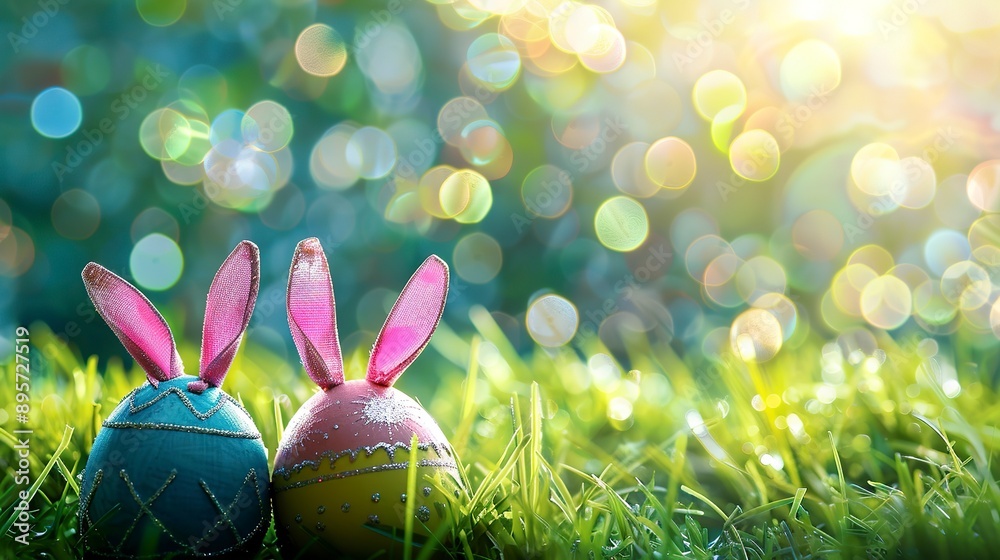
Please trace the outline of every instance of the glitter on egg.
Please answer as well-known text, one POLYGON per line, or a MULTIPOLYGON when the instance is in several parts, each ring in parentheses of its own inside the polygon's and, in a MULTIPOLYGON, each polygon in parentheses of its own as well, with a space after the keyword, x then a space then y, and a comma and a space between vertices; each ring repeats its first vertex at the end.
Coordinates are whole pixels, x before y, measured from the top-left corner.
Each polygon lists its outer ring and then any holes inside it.
POLYGON ((392 437, 392 430, 398 427, 412 415, 413 406, 411 400, 398 398, 395 392, 380 396, 374 392, 370 392, 367 397, 353 402, 362 406, 361 413, 363 421, 366 426, 374 424, 384 426, 388 429, 388 435, 392 437))
MULTIPOLYGON (((393 546, 390 534, 403 530, 404 515, 394 515, 381 502, 382 495, 408 503, 407 476, 410 467, 415 464, 419 480, 432 480, 446 488, 461 487, 462 481, 451 446, 433 419, 416 401, 390 385, 426 344, 437 324, 447 296, 447 267, 435 256, 427 260, 408 282, 374 345, 366 378, 345 381, 336 330, 317 331, 316 324, 336 325, 329 271, 317 239, 301 242, 294 259, 288 284, 288 315, 292 333, 307 373, 323 390, 314 394, 291 419, 283 434, 272 473, 276 525, 279 539, 300 555, 332 550, 340 557, 368 557, 393 546), (291 531, 282 529, 291 515, 335 500, 344 515, 321 536, 294 525, 291 531), (367 518, 369 525, 380 525, 385 531, 359 531, 367 518), (347 430, 336 429, 347 421, 347 430)), ((442 521, 431 517, 429 524, 414 526, 414 533, 429 539, 442 521)))
MULTIPOLYGON (((90 451, 81 486, 78 518, 84 556, 157 557, 171 554, 244 557, 260 546, 271 520, 267 452, 247 410, 220 388, 250 320, 258 288, 259 253, 251 242, 241 242, 219 269, 208 294, 205 317, 206 335, 199 377, 184 374, 172 333, 162 316, 136 288, 94 262, 84 268, 83 281, 96 309, 146 374, 148 382, 129 393, 105 419, 90 451), (205 468, 209 452, 232 459, 205 468), (229 529, 208 535, 201 526, 226 525, 229 529), (130 534, 147 535, 146 544, 128 538, 130 534), (115 476, 106 476, 101 465, 114 466, 115 476), (178 515, 174 504, 184 504, 183 515, 178 515)), ((285 517, 276 526, 290 525, 285 517)))

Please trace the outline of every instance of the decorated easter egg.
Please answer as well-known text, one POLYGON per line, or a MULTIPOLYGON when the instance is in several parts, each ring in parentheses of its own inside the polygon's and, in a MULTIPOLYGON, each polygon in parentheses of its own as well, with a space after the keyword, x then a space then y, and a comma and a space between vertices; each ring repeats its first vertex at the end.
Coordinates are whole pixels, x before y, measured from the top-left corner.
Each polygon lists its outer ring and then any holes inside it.
POLYGON ((260 284, 258 247, 245 240, 234 250, 218 272, 209 291, 204 328, 199 378, 185 374, 170 329, 152 304, 129 283, 93 262, 83 270, 84 282, 96 308, 147 375, 148 382, 128 394, 102 423, 84 470, 80 498, 79 523, 86 556, 96 558, 226 557, 243 558, 259 549, 270 522, 270 509, 267 453, 251 417, 239 403, 220 388, 249 322, 260 284))
POLYGON ((322 388, 297 411, 284 432, 276 457, 272 480, 276 530, 283 547, 297 557, 342 557, 365 558, 381 553, 393 558, 400 555, 408 502, 412 500, 415 542, 429 537, 447 517, 449 504, 446 494, 456 492, 463 486, 451 446, 433 418, 413 399, 391 386, 427 344, 440 319, 448 292, 448 266, 434 255, 425 261, 407 284, 393 308, 373 348, 366 379, 346 381, 336 328, 334 300, 328 265, 318 240, 306 239, 298 245, 290 273, 287 300, 290 329, 308 375, 322 388), (407 492, 407 470, 412 459, 416 463, 417 481, 416 492, 407 492))

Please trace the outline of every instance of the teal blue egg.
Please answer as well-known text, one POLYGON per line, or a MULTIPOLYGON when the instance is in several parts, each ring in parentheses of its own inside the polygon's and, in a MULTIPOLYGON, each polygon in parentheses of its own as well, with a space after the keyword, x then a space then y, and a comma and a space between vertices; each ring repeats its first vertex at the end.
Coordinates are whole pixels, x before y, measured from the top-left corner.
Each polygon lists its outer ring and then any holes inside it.
POLYGON ((80 528, 87 555, 97 558, 159 558, 172 553, 184 557, 204 556, 242 558, 259 550, 270 521, 269 478, 267 453, 249 414, 236 400, 217 387, 210 386, 198 394, 187 387, 196 377, 185 375, 152 386, 148 382, 125 397, 103 423, 86 465, 81 488, 80 528))

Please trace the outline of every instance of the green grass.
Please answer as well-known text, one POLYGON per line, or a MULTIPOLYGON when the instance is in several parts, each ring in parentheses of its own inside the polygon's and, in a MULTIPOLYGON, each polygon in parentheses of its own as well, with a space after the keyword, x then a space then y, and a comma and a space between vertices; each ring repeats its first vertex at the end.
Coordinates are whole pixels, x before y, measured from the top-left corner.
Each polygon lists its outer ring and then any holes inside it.
MULTIPOLYGON (((518 355, 485 310, 471 312, 476 331, 462 336, 442 327, 428 352, 400 379, 399 388, 419 398, 439 422, 459 454, 469 488, 451 507, 453 518, 438 540, 406 552, 408 558, 428 558, 434 551, 458 558, 876 558, 992 558, 1000 546, 1000 489, 993 457, 1000 406, 991 380, 978 377, 996 366, 996 356, 956 337, 941 340, 936 356, 927 357, 932 345, 880 335, 876 354, 848 353, 813 336, 798 340, 764 365, 680 359, 669 347, 632 339, 624 357, 633 369, 626 371, 596 339, 565 348, 518 355), (940 382, 956 370, 961 392, 949 398, 940 382)), ((3 537, 1 550, 57 559, 80 557, 75 515, 79 491, 77 478, 102 419, 144 377, 138 369, 125 370, 117 358, 81 357, 38 324, 32 327, 32 504, 35 509, 32 543, 26 549, 3 537)), ((240 399, 254 418, 272 457, 283 426, 314 387, 296 366, 246 343, 224 387, 240 399)), ((0 458, 7 470, 0 485, 1 524, 9 529, 14 498, 12 419, 0 429, 0 458)), ((3 402, 12 402, 14 363, 0 367, 3 402)), ((366 358, 362 350, 346 357, 349 374, 360 372, 366 358)), ((258 558, 279 558, 272 530, 258 558)), ((186 363, 197 364, 197 347, 181 347, 186 363)))

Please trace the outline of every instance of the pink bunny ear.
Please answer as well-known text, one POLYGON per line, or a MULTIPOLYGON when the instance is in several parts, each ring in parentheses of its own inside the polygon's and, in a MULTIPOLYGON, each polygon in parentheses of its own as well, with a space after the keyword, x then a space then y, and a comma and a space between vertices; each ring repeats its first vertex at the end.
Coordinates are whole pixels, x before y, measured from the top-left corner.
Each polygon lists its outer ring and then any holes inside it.
POLYGON ((374 345, 368 368, 367 379, 373 383, 390 387, 394 382, 427 345, 442 316, 448 291, 449 273, 447 265, 435 254, 426 259, 410 279, 394 305, 374 345))
POLYGON ((199 392, 209 386, 221 386, 238 349, 244 332, 249 324, 259 289, 259 251, 256 245, 248 241, 241 241, 221 266, 214 278, 208 294, 204 323, 199 377, 202 381, 190 384, 189 389, 199 392))
POLYGON ((183 366, 168 325, 148 299, 129 283, 98 264, 91 262, 83 269, 82 276, 86 289, 96 309, 135 360, 144 370, 151 385, 157 388, 159 381, 167 381, 183 374, 183 366))
POLYGON ((329 267, 319 239, 310 238, 302 241, 297 245, 290 270, 287 291, 287 311, 290 330, 306 371, 312 380, 325 390, 344 383, 343 364, 336 323, 335 302, 329 267))

